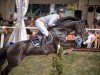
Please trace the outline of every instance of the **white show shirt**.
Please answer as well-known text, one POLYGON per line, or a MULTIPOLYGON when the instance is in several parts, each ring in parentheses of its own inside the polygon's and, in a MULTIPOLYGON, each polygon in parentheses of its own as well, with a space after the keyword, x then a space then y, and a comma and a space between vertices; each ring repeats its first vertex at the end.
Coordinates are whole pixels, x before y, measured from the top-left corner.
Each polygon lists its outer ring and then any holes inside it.
POLYGON ((50 26, 55 26, 55 22, 60 18, 60 15, 56 14, 50 14, 50 15, 39 18, 41 20, 47 25, 50 26))
POLYGON ((92 42, 95 37, 95 35, 94 34, 90 34, 88 37, 88 39, 84 42, 88 43, 92 43, 92 42))

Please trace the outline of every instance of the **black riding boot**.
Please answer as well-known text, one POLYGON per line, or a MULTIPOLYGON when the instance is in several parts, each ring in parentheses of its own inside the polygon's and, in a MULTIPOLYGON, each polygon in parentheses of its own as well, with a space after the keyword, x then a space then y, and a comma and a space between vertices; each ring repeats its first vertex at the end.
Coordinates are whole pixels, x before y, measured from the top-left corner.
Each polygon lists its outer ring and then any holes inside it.
POLYGON ((43 36, 41 43, 41 47, 43 48, 45 54, 48 55, 49 52, 47 48, 46 50, 46 46, 47 36, 43 36))
POLYGON ((41 46, 43 47, 46 43, 46 36, 43 36, 41 42, 41 46))

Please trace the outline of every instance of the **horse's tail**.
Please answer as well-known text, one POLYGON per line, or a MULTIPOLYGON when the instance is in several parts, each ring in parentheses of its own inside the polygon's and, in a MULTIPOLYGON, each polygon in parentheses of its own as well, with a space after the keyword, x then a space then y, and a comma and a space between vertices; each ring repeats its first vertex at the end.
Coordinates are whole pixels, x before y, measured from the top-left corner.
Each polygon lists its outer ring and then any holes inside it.
POLYGON ((1 69, 3 64, 7 56, 6 57, 6 52, 8 47, 4 47, 0 49, 0 71, 1 69))

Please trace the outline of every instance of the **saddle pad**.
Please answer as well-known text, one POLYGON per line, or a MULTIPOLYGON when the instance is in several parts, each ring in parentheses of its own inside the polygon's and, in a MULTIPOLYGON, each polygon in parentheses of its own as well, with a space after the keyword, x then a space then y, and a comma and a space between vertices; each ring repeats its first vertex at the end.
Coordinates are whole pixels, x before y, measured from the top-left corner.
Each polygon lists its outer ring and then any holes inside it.
POLYGON ((10 46, 14 45, 14 43, 12 42, 10 42, 10 46))
POLYGON ((36 38, 31 40, 33 46, 36 47, 40 46, 40 41, 36 38))

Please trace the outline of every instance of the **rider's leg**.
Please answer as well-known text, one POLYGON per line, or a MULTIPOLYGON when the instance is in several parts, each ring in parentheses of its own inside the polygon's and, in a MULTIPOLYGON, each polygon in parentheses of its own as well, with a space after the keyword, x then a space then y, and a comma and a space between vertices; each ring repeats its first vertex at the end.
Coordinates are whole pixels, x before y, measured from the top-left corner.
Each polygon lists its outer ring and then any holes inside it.
POLYGON ((48 36, 45 35, 42 37, 41 46, 44 46, 46 44, 47 38, 48 36))
POLYGON ((47 38, 48 37, 44 35, 41 42, 41 46, 45 54, 48 55, 49 53, 49 49, 48 51, 46 44, 47 38))
POLYGON ((49 34, 49 33, 46 27, 45 28, 45 24, 40 20, 36 20, 35 24, 38 29, 42 32, 43 36, 42 41, 43 39, 42 46, 43 44, 44 42, 45 44, 46 38, 49 34))
MULTIPOLYGON (((46 40, 48 35, 49 35, 49 33, 46 27, 45 28, 45 24, 40 20, 36 20, 35 24, 38 29, 42 32, 43 36, 41 44, 41 46, 45 46, 43 45, 46 44, 46 40)), ((48 50, 44 49, 45 52, 48 50)))

